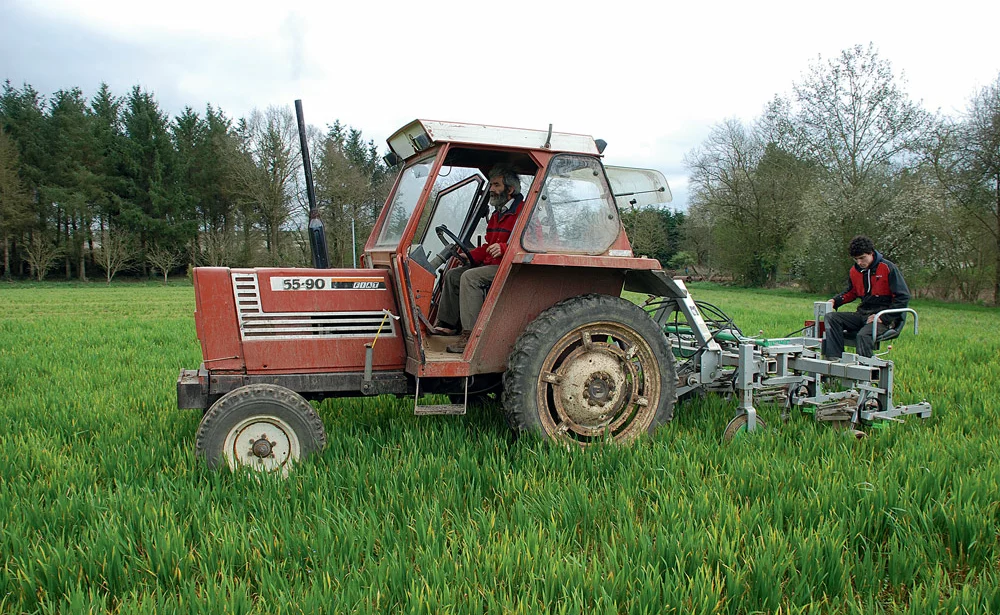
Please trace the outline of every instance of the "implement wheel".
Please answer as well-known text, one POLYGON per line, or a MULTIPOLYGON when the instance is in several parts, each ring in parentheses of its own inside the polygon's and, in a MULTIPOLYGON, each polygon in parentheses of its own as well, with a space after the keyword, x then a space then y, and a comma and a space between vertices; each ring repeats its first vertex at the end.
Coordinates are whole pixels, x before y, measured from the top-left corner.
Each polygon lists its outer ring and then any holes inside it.
POLYGON ((297 393, 278 385, 257 384, 241 387, 228 393, 215 402, 202 419, 197 435, 197 453, 212 469, 224 463, 232 470, 243 467, 264 473, 279 473, 285 477, 293 465, 325 446, 326 436, 322 421, 309 403, 297 393))
MULTIPOLYGON (((731 420, 727 425, 724 431, 723 438, 723 442, 730 442, 752 432, 747 431, 748 421, 748 415, 745 413, 740 413, 731 420)), ((766 429, 766 424, 758 415, 756 419, 756 426, 755 431, 766 429)))
POLYGON ((672 356, 662 332, 641 308, 621 298, 602 295, 587 295, 562 301, 540 314, 525 330, 516 342, 505 373, 503 402, 508 419, 515 431, 537 433, 546 437, 586 445, 606 441, 627 442, 672 419, 676 392, 676 377, 672 356))

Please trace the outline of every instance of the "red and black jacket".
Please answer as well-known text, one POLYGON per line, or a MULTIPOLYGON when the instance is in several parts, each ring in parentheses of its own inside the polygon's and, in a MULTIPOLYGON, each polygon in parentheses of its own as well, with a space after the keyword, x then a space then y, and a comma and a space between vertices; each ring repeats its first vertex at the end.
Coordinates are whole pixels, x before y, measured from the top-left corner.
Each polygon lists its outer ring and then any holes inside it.
MULTIPOLYGON (((861 314, 870 315, 885 309, 907 307, 910 294, 902 275, 893 263, 885 259, 876 251, 871 265, 866 269, 861 269, 856 263, 850 270, 847 290, 833 298, 835 309, 860 297, 862 301, 856 311, 861 314)), ((900 321, 904 319, 899 315, 893 315, 890 321, 900 321)))
POLYGON ((479 264, 484 265, 499 265, 506 251, 511 232, 523 205, 523 196, 515 192, 511 203, 499 212, 495 210, 488 219, 485 243, 471 251, 472 258, 479 264), (500 245, 501 251, 499 257, 493 257, 488 254, 487 247, 495 243, 500 245))

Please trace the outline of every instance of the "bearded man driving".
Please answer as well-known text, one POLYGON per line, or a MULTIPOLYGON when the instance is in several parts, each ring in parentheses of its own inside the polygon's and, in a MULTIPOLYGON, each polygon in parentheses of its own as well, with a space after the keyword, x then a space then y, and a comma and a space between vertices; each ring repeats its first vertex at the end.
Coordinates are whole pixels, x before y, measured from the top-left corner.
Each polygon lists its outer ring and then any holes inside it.
POLYGON ((442 335, 454 334, 461 330, 461 337, 457 342, 446 347, 448 352, 457 353, 464 352, 474 325, 484 303, 485 291, 496 275, 500 262, 507 249, 507 243, 524 201, 520 191, 520 180, 513 171, 495 170, 489 176, 489 202, 494 209, 487 222, 486 243, 470 251, 474 263, 450 269, 445 275, 437 319, 438 323, 433 332, 442 335))

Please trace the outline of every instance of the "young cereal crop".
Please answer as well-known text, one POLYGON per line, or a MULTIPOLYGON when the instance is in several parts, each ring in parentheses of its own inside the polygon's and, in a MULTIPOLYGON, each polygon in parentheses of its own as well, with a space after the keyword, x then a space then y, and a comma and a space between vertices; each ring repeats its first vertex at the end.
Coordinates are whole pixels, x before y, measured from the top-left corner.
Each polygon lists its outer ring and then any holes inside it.
MULTIPOLYGON (((328 446, 284 480, 207 470, 193 455, 200 412, 174 409, 177 370, 199 364, 191 287, 24 285, 0 286, 0 442, 5 455, 0 477, 0 612, 53 613, 581 613, 857 613, 1000 612, 1000 409, 999 313, 992 309, 918 302, 920 336, 907 332, 893 344, 898 402, 932 401, 935 416, 926 422, 913 418, 858 441, 800 414, 781 426, 777 407, 760 409, 771 428, 725 446, 719 440, 735 402, 712 397, 681 403, 672 422, 634 446, 572 450, 528 440, 512 441, 496 406, 461 417, 413 417, 412 401, 381 398, 326 401, 318 406, 329 436, 328 446)), ((724 308, 746 332, 781 336, 802 326, 815 298, 797 294, 696 287, 694 296, 724 308)))

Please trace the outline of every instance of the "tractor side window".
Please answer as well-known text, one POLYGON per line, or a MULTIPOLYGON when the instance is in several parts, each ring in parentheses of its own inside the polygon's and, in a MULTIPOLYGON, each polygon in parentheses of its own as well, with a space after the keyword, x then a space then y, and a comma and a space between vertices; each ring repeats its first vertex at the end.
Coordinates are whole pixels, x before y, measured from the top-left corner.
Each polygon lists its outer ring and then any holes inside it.
POLYGON ((459 234, 476 196, 484 183, 482 176, 474 170, 445 167, 434 187, 432 195, 434 206, 426 208, 418 226, 415 237, 417 242, 432 255, 437 253, 445 247, 437 236, 435 229, 440 225, 444 225, 455 234, 459 234), (449 175, 443 175, 447 169, 449 175))
POLYGON ((599 161, 591 156, 559 155, 552 159, 539 197, 522 238, 523 247, 528 251, 597 254, 605 253, 620 233, 620 222, 614 200, 599 161))

